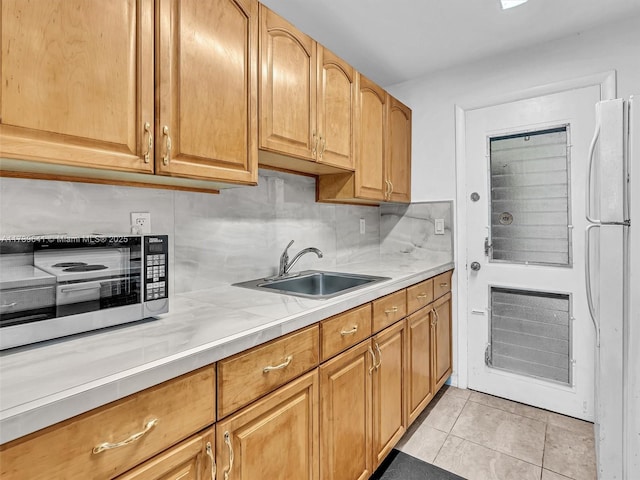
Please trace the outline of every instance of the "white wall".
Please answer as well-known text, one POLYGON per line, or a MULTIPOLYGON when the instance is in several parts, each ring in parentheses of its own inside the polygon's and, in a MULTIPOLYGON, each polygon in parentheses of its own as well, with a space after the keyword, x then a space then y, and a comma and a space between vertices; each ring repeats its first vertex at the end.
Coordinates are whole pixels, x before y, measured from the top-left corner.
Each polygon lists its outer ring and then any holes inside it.
POLYGON ((455 199, 456 194, 455 163, 455 131, 454 108, 456 104, 474 103, 530 88, 611 70, 617 70, 618 97, 626 97, 633 93, 640 95, 640 16, 588 31, 583 34, 544 44, 432 74, 425 78, 393 86, 387 88, 392 94, 411 107, 413 112, 412 179, 412 202, 455 199))

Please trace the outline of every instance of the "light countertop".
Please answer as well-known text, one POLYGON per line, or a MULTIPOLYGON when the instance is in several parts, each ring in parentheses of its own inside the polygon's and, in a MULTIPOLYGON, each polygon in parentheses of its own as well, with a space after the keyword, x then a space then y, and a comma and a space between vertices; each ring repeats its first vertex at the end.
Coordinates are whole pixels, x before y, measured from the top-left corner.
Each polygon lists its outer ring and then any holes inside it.
POLYGON ((386 259, 381 261, 341 266, 331 270, 345 272, 391 277, 391 279, 327 300, 310 299, 246 289, 232 285, 177 295, 171 298, 170 313, 155 318, 91 333, 50 341, 34 346, 17 348, 0 353, 0 444, 4 443, 152 386, 355 307, 453 268, 453 262, 444 262, 386 259))

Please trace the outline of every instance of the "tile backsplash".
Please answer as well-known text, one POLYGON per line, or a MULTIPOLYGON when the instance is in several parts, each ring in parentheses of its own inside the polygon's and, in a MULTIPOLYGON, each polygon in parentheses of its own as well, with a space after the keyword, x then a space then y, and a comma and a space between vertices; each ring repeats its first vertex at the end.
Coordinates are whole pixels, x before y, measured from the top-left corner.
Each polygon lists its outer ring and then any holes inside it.
POLYGON ((172 249, 170 267, 173 272, 173 292, 180 293, 276 274, 280 254, 290 240, 296 240, 290 251, 291 256, 309 245, 319 248, 324 254, 321 260, 312 254, 303 256, 295 267, 301 269, 317 268, 329 270, 337 265, 378 259, 380 255, 398 255, 417 259, 452 260, 451 231, 451 202, 415 204, 409 206, 387 205, 376 207, 322 204, 315 202, 315 178, 260 169, 258 187, 242 187, 225 190, 219 195, 166 190, 0 177, 0 235, 62 233, 76 234, 97 233, 129 233, 131 211, 150 212, 152 232, 170 234, 172 249), (433 233, 433 218, 445 218, 445 235, 437 236, 433 233), (360 219, 365 219, 365 234, 360 234, 360 219))

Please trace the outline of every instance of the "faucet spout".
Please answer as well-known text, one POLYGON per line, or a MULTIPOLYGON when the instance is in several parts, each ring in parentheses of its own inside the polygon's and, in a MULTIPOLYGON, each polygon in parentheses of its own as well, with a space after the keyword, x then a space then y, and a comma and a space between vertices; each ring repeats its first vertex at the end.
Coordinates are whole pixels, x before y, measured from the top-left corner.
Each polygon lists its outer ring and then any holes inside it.
POLYGON ((296 254, 289 263, 288 248, 294 243, 293 239, 286 247, 281 255, 280 260, 278 276, 276 277, 281 277, 287 275, 291 269, 297 262, 302 256, 308 253, 315 253, 319 259, 323 257, 322 251, 317 248, 313 247, 309 247, 302 250, 296 254))

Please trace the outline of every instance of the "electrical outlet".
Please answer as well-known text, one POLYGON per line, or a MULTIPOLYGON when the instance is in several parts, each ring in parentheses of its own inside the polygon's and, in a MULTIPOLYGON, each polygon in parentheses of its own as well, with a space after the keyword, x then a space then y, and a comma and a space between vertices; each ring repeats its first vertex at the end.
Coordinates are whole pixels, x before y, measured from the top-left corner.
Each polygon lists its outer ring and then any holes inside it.
POLYGON ((360 234, 363 235, 365 234, 366 223, 364 218, 360 218, 360 234))
POLYGON ((134 234, 151 234, 151 220, 149 212, 131 212, 131 232, 134 234))
POLYGON ((435 219, 435 234, 438 235, 444 235, 444 219, 435 219))

